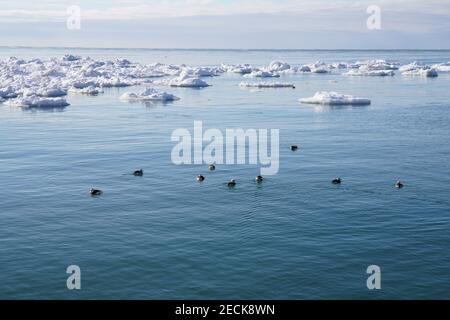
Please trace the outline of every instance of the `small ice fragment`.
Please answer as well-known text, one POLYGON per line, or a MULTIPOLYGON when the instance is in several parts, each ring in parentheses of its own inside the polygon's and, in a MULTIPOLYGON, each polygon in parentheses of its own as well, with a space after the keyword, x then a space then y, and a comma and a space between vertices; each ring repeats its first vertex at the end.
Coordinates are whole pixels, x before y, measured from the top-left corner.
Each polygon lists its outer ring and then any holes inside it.
POLYGON ((120 99, 123 100, 134 101, 138 100, 143 101, 160 101, 165 102, 179 100, 179 98, 172 94, 164 92, 161 92, 155 89, 151 88, 147 88, 142 92, 137 94, 131 92, 127 92, 120 96, 120 99))
POLYGON ((438 73, 435 69, 424 67, 425 68, 411 69, 413 70, 404 71, 401 75, 410 76, 431 77, 438 77, 438 73))
POLYGON ((258 71, 254 71, 249 74, 245 75, 245 77, 254 77, 265 78, 276 77, 280 77, 280 75, 276 73, 270 71, 256 70, 258 71))
POLYGON ((372 102, 368 99, 364 98, 356 97, 349 95, 342 94, 335 92, 316 92, 314 96, 307 98, 303 98, 299 100, 301 103, 310 104, 336 105, 368 105, 372 102))
POLYGON ((252 88, 295 88, 295 85, 291 83, 270 82, 252 82, 254 83, 248 82, 242 82, 238 85, 241 87, 252 88))
POLYGON ((65 107, 69 105, 65 99, 60 97, 56 98, 50 98, 35 96, 29 96, 31 97, 26 97, 13 99, 8 101, 8 104, 13 107, 37 108, 56 108, 65 107))

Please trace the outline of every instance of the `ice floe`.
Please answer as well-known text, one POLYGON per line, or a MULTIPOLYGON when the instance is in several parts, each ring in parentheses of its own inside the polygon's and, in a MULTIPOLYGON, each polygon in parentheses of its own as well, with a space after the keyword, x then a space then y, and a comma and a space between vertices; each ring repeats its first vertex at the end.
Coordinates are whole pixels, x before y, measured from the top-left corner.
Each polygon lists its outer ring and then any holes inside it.
POLYGON ((380 77, 389 76, 394 76, 395 74, 394 70, 397 70, 400 66, 396 63, 387 62, 386 60, 367 60, 365 61, 357 61, 356 63, 350 64, 348 66, 349 71, 343 74, 350 76, 382 76, 380 77))
POLYGON ((422 68, 414 69, 402 72, 402 75, 409 76, 431 77, 438 77, 438 73, 435 69, 428 67, 424 67, 422 68))
POLYGON ((277 73, 269 71, 260 70, 256 70, 244 76, 247 77, 264 78, 268 78, 279 77, 281 76, 277 73))
POLYGON ((380 77, 389 76, 394 76, 395 72, 392 70, 384 69, 386 70, 380 69, 370 69, 370 67, 366 66, 362 66, 357 69, 351 69, 347 72, 343 74, 349 76, 382 76, 380 77))
POLYGON ((60 97, 56 98, 48 98, 36 96, 27 96, 29 97, 16 98, 8 100, 8 105, 14 107, 37 108, 56 108, 65 107, 69 105, 69 104, 65 99, 60 97))
POLYGON ((438 72, 450 72, 450 62, 446 62, 448 63, 436 64, 431 67, 436 70, 438 72))
POLYGON ((16 92, 12 86, 7 86, 3 88, 0 88, 0 98, 6 99, 10 98, 14 98, 17 97, 17 93, 16 92))
POLYGON ((203 80, 199 78, 189 74, 188 72, 184 71, 178 77, 170 79, 166 79, 162 80, 154 81, 153 84, 158 85, 164 85, 174 87, 185 87, 198 88, 202 88, 210 86, 208 83, 203 80))
POLYGON ((272 61, 269 66, 268 69, 268 71, 275 72, 285 71, 291 69, 291 67, 288 63, 281 61, 272 61))
POLYGON ((172 94, 164 92, 161 92, 153 88, 148 88, 143 91, 139 93, 137 93, 127 92, 120 96, 121 101, 122 100, 133 101, 158 101, 167 102, 172 101, 179 100, 179 98, 172 94))
MULTIPOLYGON (((436 77, 440 72, 450 72, 450 62, 431 65, 427 65, 416 62, 402 65, 398 63, 379 59, 366 60, 353 62, 348 61, 330 62, 317 61, 313 63, 302 62, 295 65, 278 59, 267 64, 255 66, 243 63, 200 66, 179 65, 159 63, 143 64, 124 59, 99 59, 68 54, 62 57, 43 59, 38 58, 30 59, 25 59, 13 57, 0 61, 0 101, 11 101, 11 105, 41 106, 46 104, 55 105, 67 103, 65 99, 50 100, 63 97, 70 93, 89 95, 97 95, 107 88, 119 88, 135 86, 160 86, 201 88, 211 86, 204 78, 221 76, 226 73, 231 77, 240 77, 253 78, 255 82, 242 82, 239 86, 250 88, 271 88, 294 87, 292 83, 278 82, 262 82, 267 79, 272 78, 288 77, 313 73, 355 76, 394 76, 395 70, 406 76, 436 77)), ((128 93, 128 100, 171 100, 171 94, 150 92, 146 94, 138 93, 128 93)))
POLYGON ((302 71, 305 72, 317 73, 320 74, 329 73, 330 71, 329 65, 324 62, 320 61, 317 61, 314 63, 302 66, 302 71))
POLYGON ((295 85, 291 83, 271 82, 241 82, 238 86, 245 88, 295 88, 295 85))
POLYGON ((226 72, 231 73, 244 74, 248 74, 252 72, 253 71, 253 67, 251 65, 247 64, 238 64, 232 65, 222 64, 222 69, 226 72))
POLYGON ((433 66, 434 67, 431 67, 427 65, 422 64, 416 61, 413 62, 409 64, 403 65, 399 68, 399 70, 402 74, 403 75, 411 76, 432 77, 437 77, 438 75, 437 68, 433 66))
POLYGON ((81 60, 81 57, 69 54, 67 54, 62 57, 63 62, 64 61, 74 61, 81 60))
POLYGON ((401 73, 417 69, 423 68, 425 66, 415 61, 409 64, 403 65, 399 67, 399 70, 401 73))
POLYGON ((68 90, 68 92, 72 93, 88 95, 97 95, 101 93, 103 93, 103 91, 97 87, 93 86, 90 86, 79 89, 73 87, 68 90))
POLYGON ((358 61, 353 64, 350 65, 351 68, 358 68, 365 67, 371 70, 397 70, 399 67, 398 63, 390 62, 385 61, 387 60, 379 59, 375 59, 377 60, 372 60, 358 61))
POLYGON ((303 98, 299 100, 301 103, 310 104, 333 105, 368 105, 372 102, 368 99, 359 97, 355 97, 350 95, 342 94, 335 92, 316 92, 314 96, 307 98, 303 98))

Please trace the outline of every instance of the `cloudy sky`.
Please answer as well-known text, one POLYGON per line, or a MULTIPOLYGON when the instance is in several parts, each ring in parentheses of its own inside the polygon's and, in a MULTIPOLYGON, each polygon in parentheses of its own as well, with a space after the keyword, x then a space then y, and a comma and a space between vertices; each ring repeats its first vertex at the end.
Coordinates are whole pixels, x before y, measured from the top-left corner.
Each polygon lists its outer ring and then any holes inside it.
POLYGON ((69 0, 2 0, 0 11, 0 46, 128 47, 145 48, 228 48, 315 49, 394 49, 398 48, 413 49, 450 49, 450 0, 248 0, 69 0), (367 12, 367 8, 374 5, 381 9, 381 30, 370 30, 367 26, 367 20, 371 14, 367 12), (67 20, 74 22, 75 16, 67 9, 72 6, 78 6, 81 11, 80 29, 68 29, 67 20))

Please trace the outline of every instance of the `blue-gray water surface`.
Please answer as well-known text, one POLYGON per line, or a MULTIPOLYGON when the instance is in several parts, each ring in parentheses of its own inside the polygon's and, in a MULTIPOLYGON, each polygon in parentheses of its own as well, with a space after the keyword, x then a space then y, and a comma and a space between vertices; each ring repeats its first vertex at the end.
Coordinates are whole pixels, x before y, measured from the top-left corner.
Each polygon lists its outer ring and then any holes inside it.
MULTIPOLYGON (((173 103, 146 105, 119 101, 119 94, 139 88, 113 88, 96 97, 68 95, 69 107, 58 110, 25 110, 0 104, 0 298, 15 299, 412 299, 430 298, 450 299, 450 129, 450 73, 431 79, 403 77, 398 73, 393 77, 348 77, 337 74, 283 76, 281 80, 295 83, 296 89, 247 90, 238 88, 243 76, 227 74, 205 80, 213 85, 205 89, 174 88, 166 89, 182 99, 173 103), (174 165, 171 160, 171 132, 179 127, 192 131, 196 120, 201 120, 206 128, 280 129, 280 171, 257 186, 253 180, 260 170, 256 165, 224 165, 209 173, 205 165, 174 165), (371 98, 372 105, 364 107, 313 107, 300 104, 297 99, 313 95, 317 91, 334 91, 371 98), (82 273, 82 290, 68 290, 66 268, 70 265, 79 265, 82 273), (381 266, 382 290, 368 290, 366 268, 371 265, 381 266), (105 192, 101 197, 89 197, 88 189, 96 186, 105 192), (229 190, 224 183, 232 177, 239 182, 235 189, 229 190), (144 177, 134 177, 129 173, 138 168, 144 168, 144 177), (329 183, 336 175, 344 180, 340 187, 329 183), (406 186, 398 191, 393 185, 399 178, 406 186), (206 180, 200 184, 194 180, 197 174, 205 174, 206 180), (299 144, 298 152, 289 151, 290 144, 299 144)), ((100 59, 120 57, 143 63, 157 62, 194 65, 219 65, 223 63, 250 63, 259 67, 280 58, 294 65, 322 60, 332 62, 380 58, 406 63, 416 60, 431 64, 450 61, 450 51, 258 51, 57 49, 0 48, 0 57, 59 57, 68 52, 100 59)))

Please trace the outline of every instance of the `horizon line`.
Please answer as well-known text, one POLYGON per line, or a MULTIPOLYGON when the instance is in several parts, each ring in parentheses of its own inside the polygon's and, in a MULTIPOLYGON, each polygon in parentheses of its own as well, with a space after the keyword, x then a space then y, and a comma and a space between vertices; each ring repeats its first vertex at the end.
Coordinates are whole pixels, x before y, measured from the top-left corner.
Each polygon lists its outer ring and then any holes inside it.
POLYGON ((160 47, 156 48, 148 47, 87 47, 79 46, 81 47, 73 46, 31 46, 19 45, 15 46, 7 45, 0 45, 0 48, 15 49, 71 49, 94 50, 148 50, 163 51, 167 50, 190 51, 450 51, 450 48, 428 49, 410 49, 406 48, 380 49, 369 48, 365 49, 359 48, 346 48, 348 49, 336 48, 287 48, 194 48, 166 47, 168 48, 160 47))

